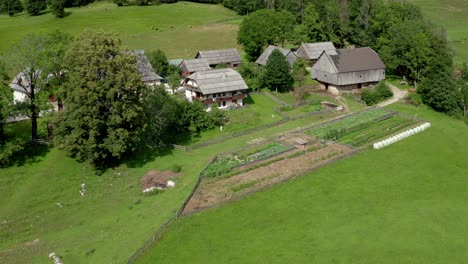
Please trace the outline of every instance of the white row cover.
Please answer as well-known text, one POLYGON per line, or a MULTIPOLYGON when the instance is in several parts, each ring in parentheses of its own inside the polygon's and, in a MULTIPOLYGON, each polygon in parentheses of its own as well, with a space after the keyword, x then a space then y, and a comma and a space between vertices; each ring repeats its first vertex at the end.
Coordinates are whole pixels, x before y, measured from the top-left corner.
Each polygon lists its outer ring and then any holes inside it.
POLYGON ((389 145, 397 142, 405 138, 413 135, 423 131, 429 128, 432 125, 429 123, 425 123, 416 127, 403 132, 384 140, 374 143, 373 146, 374 149, 379 149, 385 147, 389 145))

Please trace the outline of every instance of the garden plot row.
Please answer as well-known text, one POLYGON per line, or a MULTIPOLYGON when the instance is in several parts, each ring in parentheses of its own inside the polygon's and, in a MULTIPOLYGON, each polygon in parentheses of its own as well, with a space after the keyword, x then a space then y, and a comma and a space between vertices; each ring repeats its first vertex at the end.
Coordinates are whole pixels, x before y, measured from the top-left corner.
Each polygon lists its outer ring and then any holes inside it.
POLYGON ((237 153, 230 153, 226 155, 219 157, 213 162, 203 171, 202 175, 208 177, 214 177, 219 176, 225 174, 229 172, 233 169, 240 166, 245 165, 256 162, 262 160, 270 158, 288 151, 295 147, 288 146, 278 143, 271 143, 271 144, 260 146, 254 149, 249 150, 245 150, 241 152, 237 153))
POLYGON ((368 111, 364 111, 355 115, 350 116, 322 126, 315 127, 305 132, 313 136, 327 140, 331 140, 350 145, 354 147, 361 147, 367 144, 395 133, 417 123, 418 122, 402 116, 397 113, 389 112, 382 109, 375 108, 368 111))

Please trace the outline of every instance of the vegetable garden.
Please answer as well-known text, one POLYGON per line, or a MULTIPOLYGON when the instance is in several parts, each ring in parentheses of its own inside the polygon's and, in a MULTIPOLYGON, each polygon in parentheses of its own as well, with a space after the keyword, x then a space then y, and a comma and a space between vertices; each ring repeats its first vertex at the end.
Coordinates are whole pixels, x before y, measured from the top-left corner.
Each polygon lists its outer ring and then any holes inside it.
POLYGON ((225 156, 219 157, 213 162, 204 170, 202 174, 207 177, 214 177, 219 176, 225 174, 229 172, 234 168, 243 165, 261 160, 275 156, 284 152, 292 149, 292 147, 277 143, 272 143, 270 144, 261 146, 253 149, 249 149, 242 151, 239 153, 231 153, 225 156))
POLYGON ((356 114, 334 121, 330 123, 315 127, 305 132, 315 137, 335 141, 355 147, 361 147, 367 144, 397 132, 403 129, 416 124, 418 122, 402 116, 396 113, 387 111, 379 108, 376 108, 360 112, 356 114))

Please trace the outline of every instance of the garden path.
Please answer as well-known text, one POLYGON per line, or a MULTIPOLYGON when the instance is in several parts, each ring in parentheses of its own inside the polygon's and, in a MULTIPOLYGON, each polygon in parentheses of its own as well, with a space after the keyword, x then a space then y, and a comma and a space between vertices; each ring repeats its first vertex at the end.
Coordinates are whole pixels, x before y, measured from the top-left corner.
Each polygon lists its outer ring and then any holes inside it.
POLYGON ((401 90, 397 87, 389 83, 385 83, 389 86, 393 93, 393 97, 385 101, 378 104, 380 107, 386 106, 396 102, 404 98, 408 93, 408 91, 406 90, 401 90))

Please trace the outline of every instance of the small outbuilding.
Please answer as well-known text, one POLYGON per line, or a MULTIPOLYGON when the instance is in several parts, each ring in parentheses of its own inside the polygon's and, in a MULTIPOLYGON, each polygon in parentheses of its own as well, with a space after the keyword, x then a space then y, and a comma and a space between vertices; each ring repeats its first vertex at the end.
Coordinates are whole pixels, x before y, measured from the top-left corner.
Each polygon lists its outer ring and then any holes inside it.
POLYGON ((185 78, 182 84, 185 90, 187 100, 191 102, 197 100, 204 104, 206 110, 210 112, 213 107, 217 107, 220 109, 230 109, 239 107, 243 105, 243 100, 246 96, 246 91, 248 90, 248 86, 238 72, 230 68, 224 69, 215 69, 196 72, 186 77, 185 78))
POLYGON ((276 49, 280 51, 283 54, 290 65, 292 67, 294 63, 297 59, 297 57, 293 51, 289 49, 281 48, 273 45, 269 45, 254 63, 264 66, 267 64, 268 59, 272 52, 276 49))
POLYGON ((190 60, 183 60, 179 66, 181 70, 181 73, 182 77, 185 77, 196 72, 201 71, 209 70, 211 69, 206 59, 194 59, 190 60))
POLYGON ((242 62, 242 60, 236 48, 231 48, 231 49, 209 50, 203 51, 199 51, 195 57, 197 59, 205 59, 207 60, 210 67, 215 68, 217 65, 222 64, 226 64, 230 67, 233 68, 239 66, 242 62))
POLYGON ((305 43, 300 46, 296 51, 295 54, 298 58, 302 58, 311 61, 312 65, 319 58, 321 54, 325 51, 332 55, 336 55, 336 49, 332 42, 321 42, 317 43, 305 43))
POLYGON ((339 94, 341 90, 348 90, 357 89, 371 85, 385 79, 385 66, 377 53, 369 47, 364 48, 346 49, 336 50, 336 56, 327 52, 323 52, 312 68, 312 78, 320 82, 323 89, 329 90, 332 94, 339 94))

